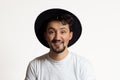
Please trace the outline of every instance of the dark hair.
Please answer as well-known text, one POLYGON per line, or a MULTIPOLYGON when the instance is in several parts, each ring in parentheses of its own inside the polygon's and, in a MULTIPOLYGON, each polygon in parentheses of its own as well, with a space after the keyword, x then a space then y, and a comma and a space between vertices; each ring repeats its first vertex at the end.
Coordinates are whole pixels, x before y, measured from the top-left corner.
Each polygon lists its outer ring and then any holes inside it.
POLYGON ((45 32, 47 27, 47 26, 49 22, 54 21, 59 21, 64 25, 68 24, 69 26, 70 31, 72 31, 72 26, 74 25, 74 21, 72 15, 66 14, 59 14, 57 15, 56 15, 50 18, 43 23, 44 29, 45 32))

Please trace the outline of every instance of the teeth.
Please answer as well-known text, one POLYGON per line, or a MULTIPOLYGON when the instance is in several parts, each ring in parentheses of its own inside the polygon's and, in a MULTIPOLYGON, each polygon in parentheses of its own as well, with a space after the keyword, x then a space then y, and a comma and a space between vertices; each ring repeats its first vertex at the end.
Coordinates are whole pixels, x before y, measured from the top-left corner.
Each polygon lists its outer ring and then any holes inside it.
POLYGON ((61 44, 61 42, 57 42, 54 44, 59 45, 61 44))
POLYGON ((54 43, 57 44, 62 44, 60 42, 56 42, 58 43, 54 43))

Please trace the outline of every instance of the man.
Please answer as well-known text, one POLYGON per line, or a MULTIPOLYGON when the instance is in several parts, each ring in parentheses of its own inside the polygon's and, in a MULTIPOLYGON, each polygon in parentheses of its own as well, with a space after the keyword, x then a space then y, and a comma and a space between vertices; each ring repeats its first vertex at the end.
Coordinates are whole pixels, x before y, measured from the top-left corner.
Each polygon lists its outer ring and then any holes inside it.
POLYGON ((68 51, 68 47, 69 47, 75 43, 79 38, 82 30, 80 22, 75 15, 72 14, 72 13, 62 9, 51 9, 45 11, 38 16, 35 23, 35 32, 38 39, 43 45, 50 49, 50 51, 44 55, 34 59, 29 64, 26 75, 25 80, 95 80, 95 77, 92 68, 90 64, 87 60, 80 56, 78 56, 78 55, 68 51))

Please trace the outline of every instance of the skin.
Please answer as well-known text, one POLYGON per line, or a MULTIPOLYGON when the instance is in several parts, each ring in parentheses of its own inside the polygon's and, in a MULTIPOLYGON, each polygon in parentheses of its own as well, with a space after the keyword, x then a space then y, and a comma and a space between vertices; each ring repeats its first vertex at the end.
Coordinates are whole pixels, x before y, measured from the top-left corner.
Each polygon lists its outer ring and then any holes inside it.
POLYGON ((50 47, 50 49, 49 56, 53 59, 58 61, 62 59, 68 55, 68 47, 67 46, 69 42, 72 38, 73 34, 73 32, 70 32, 69 25, 68 24, 64 25, 59 21, 51 21, 50 23, 49 21, 44 37, 45 35, 45 38, 48 43, 50 47))

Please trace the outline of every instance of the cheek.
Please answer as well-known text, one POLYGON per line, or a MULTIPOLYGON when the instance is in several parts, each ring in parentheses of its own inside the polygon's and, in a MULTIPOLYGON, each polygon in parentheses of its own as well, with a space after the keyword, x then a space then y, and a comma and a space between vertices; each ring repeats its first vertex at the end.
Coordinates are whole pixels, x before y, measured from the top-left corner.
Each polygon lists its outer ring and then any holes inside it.
POLYGON ((67 43, 67 45, 70 39, 70 36, 69 38, 68 36, 64 38, 65 43, 67 43))
POLYGON ((71 33, 66 36, 64 38, 65 43, 68 44, 71 39, 72 39, 72 35, 74 34, 71 33))
POLYGON ((46 41, 49 42, 53 40, 53 36, 46 35, 46 41))

